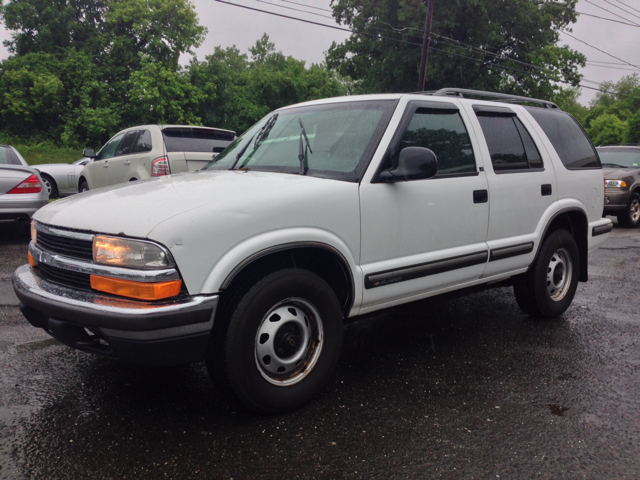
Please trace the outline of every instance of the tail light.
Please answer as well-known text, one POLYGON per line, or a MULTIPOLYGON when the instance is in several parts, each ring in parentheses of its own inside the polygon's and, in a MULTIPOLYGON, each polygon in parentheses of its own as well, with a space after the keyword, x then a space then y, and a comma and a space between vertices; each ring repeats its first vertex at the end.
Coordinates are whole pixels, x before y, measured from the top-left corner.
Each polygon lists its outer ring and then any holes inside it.
POLYGON ((42 186, 39 180, 35 174, 33 174, 18 185, 6 193, 9 194, 19 194, 38 193, 42 191, 42 186))
POLYGON ((167 157, 160 157, 153 160, 151 166, 151 176, 153 177, 169 175, 170 174, 169 165, 167 157))

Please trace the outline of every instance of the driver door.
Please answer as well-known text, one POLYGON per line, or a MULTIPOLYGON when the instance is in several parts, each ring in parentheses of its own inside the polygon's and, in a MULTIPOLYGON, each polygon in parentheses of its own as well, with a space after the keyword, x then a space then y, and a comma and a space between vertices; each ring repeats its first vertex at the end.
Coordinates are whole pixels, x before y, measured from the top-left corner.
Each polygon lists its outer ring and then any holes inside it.
POLYGON ((124 137, 124 133, 120 133, 115 136, 106 144, 103 147, 91 163, 90 168, 90 189, 98 188, 109 185, 109 162, 111 158, 113 158, 122 138, 124 137))
POLYGON ((362 182, 360 189, 361 207, 361 266, 365 279, 362 314, 368 307, 398 303, 402 300, 424 297, 426 292, 432 292, 474 281, 481 277, 488 259, 488 251, 486 241, 489 217, 488 185, 475 137, 469 135, 466 126, 468 120, 464 111, 460 111, 456 104, 445 102, 410 102, 378 172, 391 168, 403 148, 414 146, 428 148, 437 156, 438 170, 434 178, 390 183, 376 182, 377 174, 371 182, 362 182))

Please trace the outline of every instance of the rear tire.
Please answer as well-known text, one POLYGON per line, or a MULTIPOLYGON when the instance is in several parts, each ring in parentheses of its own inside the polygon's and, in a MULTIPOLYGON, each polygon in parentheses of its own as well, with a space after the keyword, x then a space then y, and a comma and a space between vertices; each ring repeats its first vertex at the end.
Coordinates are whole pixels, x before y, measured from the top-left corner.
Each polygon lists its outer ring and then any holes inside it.
POLYGON ((528 272, 517 277, 514 281, 514 293, 518 304, 524 312, 534 317, 547 318, 554 318, 559 316, 567 310, 571 304, 577 288, 580 266, 579 252, 574 237, 566 230, 556 230, 549 235, 543 243, 535 263, 528 272))
POLYGON ((229 305, 214 332, 206 357, 207 367, 212 378, 227 387, 249 409, 259 413, 272 414, 292 410, 306 404, 327 384, 336 366, 342 345, 343 331, 342 313, 336 296, 331 287, 321 278, 309 271, 298 269, 283 269, 263 276, 244 291, 236 305, 229 305))
POLYGON ((637 193, 633 193, 627 206, 622 212, 617 215, 619 225, 625 228, 638 228, 640 225, 640 195, 637 193))

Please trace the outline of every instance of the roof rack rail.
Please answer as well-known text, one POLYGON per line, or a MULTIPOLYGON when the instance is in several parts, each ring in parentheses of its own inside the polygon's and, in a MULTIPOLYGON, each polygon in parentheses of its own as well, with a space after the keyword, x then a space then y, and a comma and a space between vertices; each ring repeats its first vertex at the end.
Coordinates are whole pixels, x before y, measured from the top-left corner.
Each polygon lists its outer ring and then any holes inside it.
POLYGON ((622 143, 618 144, 601 144, 597 146, 599 147, 615 147, 634 146, 640 146, 640 143, 622 143))
POLYGON ((444 88, 436 91, 432 91, 418 92, 421 93, 436 96, 452 96, 465 97, 465 95, 484 97, 487 99, 496 99, 496 101, 503 101, 507 103, 530 103, 542 105, 545 108, 560 109, 555 103, 549 101, 521 96, 515 95, 492 92, 469 89, 453 88, 444 88))

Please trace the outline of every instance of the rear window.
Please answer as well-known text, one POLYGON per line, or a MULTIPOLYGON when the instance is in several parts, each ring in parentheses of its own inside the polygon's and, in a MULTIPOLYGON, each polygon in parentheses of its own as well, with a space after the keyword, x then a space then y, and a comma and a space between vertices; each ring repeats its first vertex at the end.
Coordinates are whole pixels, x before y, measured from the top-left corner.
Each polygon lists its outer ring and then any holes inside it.
POLYGON ((549 139, 565 167, 570 170, 578 169, 601 168, 601 164, 595 149, 579 123, 568 113, 545 108, 533 107, 525 107, 540 126, 549 139))
POLYGON ((225 132, 201 128, 165 128, 163 132, 164 139, 167 152, 208 152, 221 151, 234 140, 235 134, 229 132, 225 132))
POLYGON ((0 147, 0 164, 5 164, 22 165, 22 164, 17 156, 14 152, 12 148, 8 147, 0 147))

